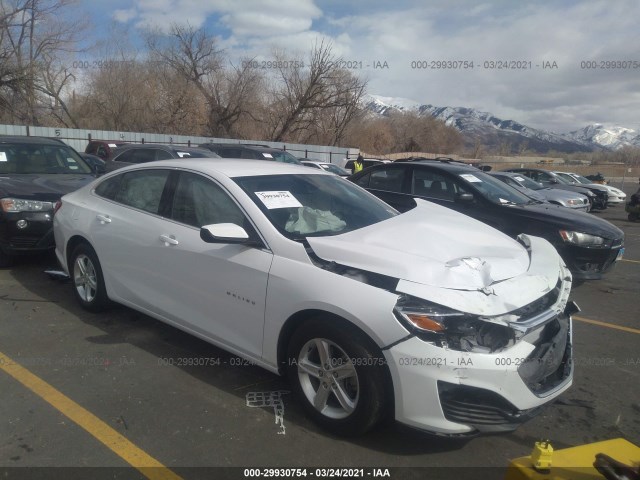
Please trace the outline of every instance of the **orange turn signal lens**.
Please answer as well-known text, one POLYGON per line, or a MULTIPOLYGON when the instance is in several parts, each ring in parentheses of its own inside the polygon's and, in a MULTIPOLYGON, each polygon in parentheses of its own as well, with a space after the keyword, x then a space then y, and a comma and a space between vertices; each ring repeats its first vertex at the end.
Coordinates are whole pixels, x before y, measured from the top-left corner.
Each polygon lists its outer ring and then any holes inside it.
POLYGON ((406 316, 416 327, 425 330, 436 332, 441 332, 445 330, 444 325, 437 321, 424 314, 408 313, 407 312, 406 316))

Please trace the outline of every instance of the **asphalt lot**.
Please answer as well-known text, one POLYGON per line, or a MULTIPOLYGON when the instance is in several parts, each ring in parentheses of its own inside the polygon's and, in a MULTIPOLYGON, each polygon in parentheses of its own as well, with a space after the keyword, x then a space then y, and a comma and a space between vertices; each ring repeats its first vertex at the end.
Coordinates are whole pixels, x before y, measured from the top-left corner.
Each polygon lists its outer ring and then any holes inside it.
MULTIPOLYGON (((616 224, 625 231, 625 256, 603 280, 576 286, 571 297, 583 309, 574 319, 575 378, 573 387, 541 415, 510 434, 454 441, 436 438, 391 423, 360 439, 335 438, 312 424, 286 392, 280 395, 284 409, 282 424, 277 423, 273 406, 247 406, 247 393, 288 391, 286 381, 204 342, 127 308, 117 307, 104 315, 85 312, 74 301, 71 284, 50 279, 42 270, 55 264, 54 256, 25 259, 12 268, 0 270, 0 367, 17 364, 28 371, 0 369, 0 470, 6 478, 26 478, 39 473, 50 479, 52 471, 16 467, 114 467, 100 471, 110 478, 116 473, 136 479, 140 474, 137 470, 115 470, 127 466, 127 457, 145 465, 167 467, 144 471, 146 476, 169 479, 173 473, 184 478, 220 477, 191 467, 442 467, 443 477, 460 476, 461 468, 477 479, 477 467, 505 467, 510 459, 529 454, 535 440, 550 439, 556 449, 620 436, 640 446, 640 316, 637 302, 640 297, 640 223, 627 222, 623 205, 595 214, 616 224)), ((392 478, 425 477, 421 470, 392 470, 392 478)), ((88 478, 86 470, 78 470, 79 478, 88 478)))

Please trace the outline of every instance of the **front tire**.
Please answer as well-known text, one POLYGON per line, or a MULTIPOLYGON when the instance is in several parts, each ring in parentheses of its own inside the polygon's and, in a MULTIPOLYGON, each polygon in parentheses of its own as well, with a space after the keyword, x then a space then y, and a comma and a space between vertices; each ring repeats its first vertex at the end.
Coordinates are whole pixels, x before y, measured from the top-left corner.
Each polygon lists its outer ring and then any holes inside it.
POLYGON ((344 436, 353 436, 362 434, 376 426, 386 413, 389 395, 388 389, 390 385, 387 377, 384 357, 375 344, 359 330, 346 324, 335 325, 326 320, 317 319, 308 321, 301 325, 290 340, 288 351, 288 376, 294 392, 311 418, 322 427, 336 434, 344 436))
POLYGON ((105 310, 109 304, 102 271, 100 263, 94 250, 87 244, 84 243, 77 246, 73 251, 71 255, 69 269, 73 283, 75 297, 83 308, 93 312, 97 312, 105 310))

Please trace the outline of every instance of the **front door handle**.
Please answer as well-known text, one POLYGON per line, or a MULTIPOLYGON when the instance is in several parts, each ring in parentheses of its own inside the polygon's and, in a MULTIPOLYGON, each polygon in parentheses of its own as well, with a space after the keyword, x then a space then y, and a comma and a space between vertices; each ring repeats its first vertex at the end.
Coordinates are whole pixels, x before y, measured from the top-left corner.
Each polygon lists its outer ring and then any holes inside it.
POLYGON ((174 237, 176 236, 163 234, 158 238, 165 243, 165 246, 174 245, 178 245, 179 241, 174 237))
POLYGON ((98 214, 96 217, 103 225, 112 222, 112 219, 107 215, 98 214))

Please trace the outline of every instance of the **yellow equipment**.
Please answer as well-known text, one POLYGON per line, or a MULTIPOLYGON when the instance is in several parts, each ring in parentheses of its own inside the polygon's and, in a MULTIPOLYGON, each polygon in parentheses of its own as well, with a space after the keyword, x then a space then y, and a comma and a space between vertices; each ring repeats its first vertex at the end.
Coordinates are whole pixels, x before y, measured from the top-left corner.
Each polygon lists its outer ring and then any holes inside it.
POLYGON ((512 460, 504 480, 603 480, 606 478, 592 465, 596 460, 596 455, 602 453, 607 455, 637 471, 640 465, 640 448, 624 439, 618 438, 555 451, 548 442, 537 442, 531 455, 512 460))

